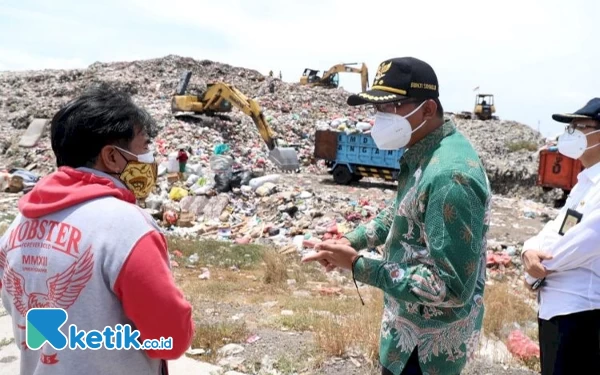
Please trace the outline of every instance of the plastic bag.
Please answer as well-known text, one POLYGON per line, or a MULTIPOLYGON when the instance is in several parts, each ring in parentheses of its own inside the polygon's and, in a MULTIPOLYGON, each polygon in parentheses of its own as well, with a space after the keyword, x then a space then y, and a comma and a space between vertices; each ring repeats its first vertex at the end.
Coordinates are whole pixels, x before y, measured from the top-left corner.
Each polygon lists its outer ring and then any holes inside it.
POLYGON ((169 195, 170 200, 178 201, 187 196, 188 194, 187 190, 184 189, 179 187, 174 187, 170 190, 169 195))
POLYGON ((231 177, 225 174, 216 174, 214 179, 215 181, 215 190, 220 193, 227 192, 231 191, 231 177))
POLYGON ((253 171, 245 171, 241 173, 240 184, 243 185, 249 185, 250 182, 254 176, 252 172, 253 171))
POLYGON ((522 359, 536 358, 540 357, 540 346, 528 337, 522 332, 518 330, 514 330, 509 335, 507 347, 510 352, 515 356, 522 359))
POLYGON ((193 193, 196 195, 205 195, 209 193, 211 189, 211 187, 209 186, 194 186, 192 189, 193 193))
POLYGON ((233 163, 233 159, 231 157, 223 155, 213 155, 210 160, 210 166, 212 171, 216 173, 231 173, 233 163))
POLYGON ((201 177, 195 174, 191 174, 186 181, 186 186, 189 186, 187 187, 194 185, 200 178, 201 177))
POLYGON ((240 188, 241 186, 241 184, 242 172, 234 172, 230 181, 230 186, 232 189, 235 188, 240 188))
POLYGON ((255 190, 267 182, 276 183, 278 182, 281 176, 277 174, 271 174, 273 175, 268 175, 256 178, 251 179, 251 181, 249 181, 249 185, 255 190))
POLYGON ((225 153, 230 150, 229 146, 226 144, 219 144, 214 147, 213 152, 216 155, 221 155, 225 153))
POLYGON ((239 188, 244 185, 249 185, 250 179, 251 181, 253 177, 253 173, 250 171, 237 171, 239 172, 234 172, 230 183, 231 188, 239 188))
POLYGON ((371 124, 364 122, 358 122, 356 125, 356 129, 362 131, 366 131, 371 129, 372 128, 371 124))

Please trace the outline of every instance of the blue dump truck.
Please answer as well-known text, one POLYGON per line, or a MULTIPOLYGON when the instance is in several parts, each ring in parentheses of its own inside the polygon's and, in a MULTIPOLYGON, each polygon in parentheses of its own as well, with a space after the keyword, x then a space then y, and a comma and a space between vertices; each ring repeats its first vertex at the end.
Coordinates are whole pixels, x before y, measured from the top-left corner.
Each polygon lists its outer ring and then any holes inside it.
POLYGON ((399 161, 403 154, 403 150, 381 150, 377 148, 370 134, 360 133, 349 133, 327 130, 317 130, 315 134, 315 144, 314 155, 315 159, 325 160, 326 164, 329 168, 335 182, 346 185, 354 181, 358 181, 364 177, 375 177, 390 181, 395 181, 400 170, 399 161))

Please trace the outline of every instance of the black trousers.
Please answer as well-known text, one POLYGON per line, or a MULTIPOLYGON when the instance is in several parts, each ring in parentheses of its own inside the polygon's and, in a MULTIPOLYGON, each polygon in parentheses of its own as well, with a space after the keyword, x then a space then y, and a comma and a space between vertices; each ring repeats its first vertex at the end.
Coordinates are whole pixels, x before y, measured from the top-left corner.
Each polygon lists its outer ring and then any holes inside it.
MULTIPOLYGON (((421 371, 418 359, 418 350, 419 349, 415 348, 412 353, 407 362, 406 366, 400 375, 422 375, 422 371, 421 371)), ((382 375, 394 375, 392 372, 383 367, 382 368, 382 375)))
MULTIPOLYGON (((418 358, 418 348, 415 348, 412 353, 407 362, 406 366, 402 371, 401 375, 422 375, 418 358)), ((393 373, 382 366, 382 375, 393 375, 393 373)), ((459 375, 461 374, 456 374, 459 375)))
POLYGON ((600 374, 600 310, 593 310, 562 316, 558 316, 548 320, 538 319, 542 375, 563 375, 579 373, 586 374, 600 374))

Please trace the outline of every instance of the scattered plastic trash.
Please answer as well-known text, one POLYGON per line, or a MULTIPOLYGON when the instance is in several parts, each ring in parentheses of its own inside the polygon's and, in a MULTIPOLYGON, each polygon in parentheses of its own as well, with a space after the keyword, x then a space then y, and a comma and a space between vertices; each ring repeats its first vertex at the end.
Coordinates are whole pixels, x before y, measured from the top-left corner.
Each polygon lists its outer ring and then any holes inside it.
POLYGON ((260 340, 261 338, 261 337, 255 334, 252 335, 245 341, 249 344, 251 344, 260 340))
POLYGON ((518 330, 514 330, 509 334, 507 346, 508 350, 515 356, 521 359, 540 358, 540 349, 538 344, 525 335, 522 331, 518 330))
POLYGON ((206 280, 210 279, 210 270, 207 268, 202 268, 201 271, 202 272, 199 276, 198 278, 201 280, 206 280))

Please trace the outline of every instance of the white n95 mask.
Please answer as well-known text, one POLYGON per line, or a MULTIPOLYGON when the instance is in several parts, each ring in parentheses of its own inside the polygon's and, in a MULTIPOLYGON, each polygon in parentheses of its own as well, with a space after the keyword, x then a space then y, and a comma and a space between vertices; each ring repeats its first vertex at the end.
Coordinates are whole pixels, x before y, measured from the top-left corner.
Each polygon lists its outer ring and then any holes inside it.
POLYGON ((412 134, 425 124, 427 121, 423 121, 418 127, 413 130, 407 118, 419 110, 425 103, 425 101, 411 112, 405 116, 401 116, 393 113, 377 112, 375 119, 374 125, 371 131, 371 135, 377 147, 383 150, 397 150, 406 146, 410 141, 412 134))
POLYGON ((597 147, 600 143, 589 147, 588 146, 587 136, 595 133, 600 132, 600 129, 591 132, 586 134, 581 131, 576 129, 570 134, 567 130, 559 137, 557 146, 560 153, 564 155, 573 159, 578 159, 588 150, 592 148, 597 147))

